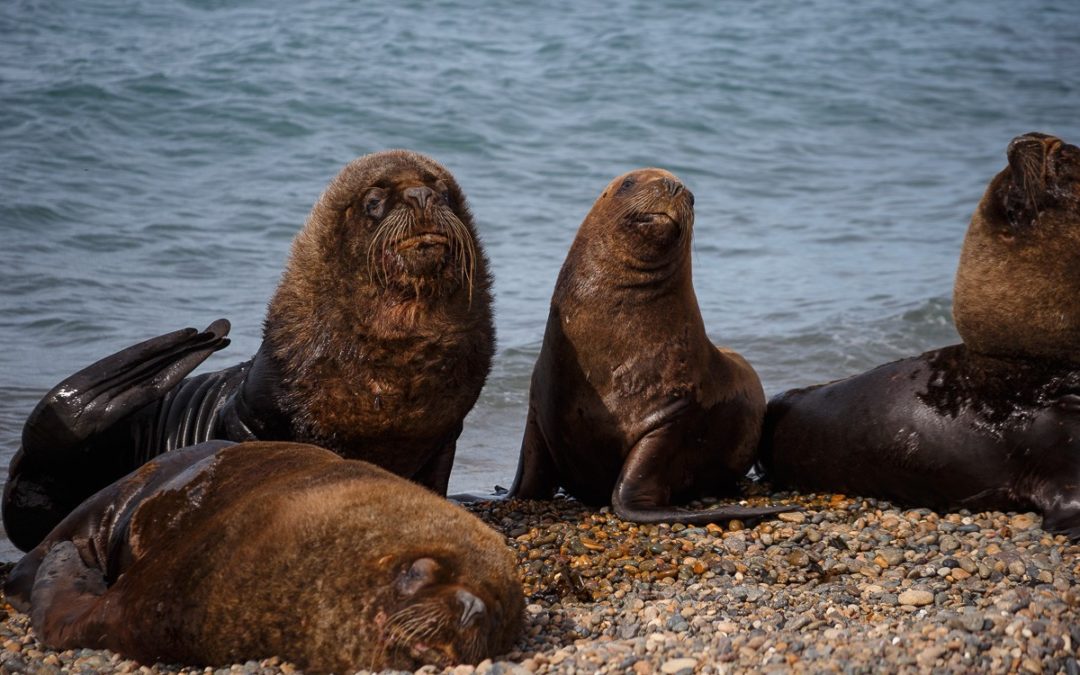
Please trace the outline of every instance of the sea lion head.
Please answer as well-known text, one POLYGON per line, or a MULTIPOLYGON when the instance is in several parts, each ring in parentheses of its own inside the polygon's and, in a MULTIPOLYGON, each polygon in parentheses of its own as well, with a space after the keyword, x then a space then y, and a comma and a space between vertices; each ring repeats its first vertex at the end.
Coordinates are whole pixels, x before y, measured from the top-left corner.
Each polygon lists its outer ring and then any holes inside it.
POLYGON ((1080 149, 1053 136, 1034 132, 1015 137, 1007 147, 1008 165, 992 179, 972 218, 962 250, 954 294, 954 317, 958 331, 967 346, 977 352, 1007 356, 1029 356, 1080 361, 1080 304, 1076 300, 1080 287, 1080 149))
POLYGON ((694 196, 676 176, 666 170, 655 168, 644 168, 628 172, 612 180, 593 206, 582 225, 581 232, 588 238, 601 244, 607 254, 626 261, 634 268, 661 265, 688 253, 694 219, 694 196))
POLYGON ((409 476, 415 475, 456 433, 464 416, 472 406, 489 371, 494 342, 489 272, 462 190, 448 170, 426 156, 402 149, 363 156, 344 167, 323 192, 293 243, 286 268, 266 312, 260 356, 244 386, 258 391, 245 395, 247 401, 267 401, 283 412, 280 426, 259 435, 264 438, 300 439, 325 445, 346 456, 370 460, 409 476))
POLYGON ((390 556, 380 562, 386 571, 385 591, 378 603, 374 623, 378 630, 377 653, 383 657, 377 667, 415 669, 427 664, 443 667, 459 663, 475 664, 489 655, 506 653, 518 631, 521 620, 520 590, 515 595, 495 586, 504 579, 496 574, 465 577, 466 564, 452 551, 433 551, 428 553, 395 558, 390 556))
POLYGON ((366 155, 350 163, 333 179, 311 212, 307 224, 294 243, 293 261, 305 265, 305 274, 315 274, 312 264, 322 262, 321 268, 338 273, 348 269, 367 290, 415 298, 429 296, 444 297, 463 289, 471 297, 482 263, 472 220, 464 195, 451 173, 428 156, 404 150, 392 150, 366 155))
POLYGON ((1052 228, 1063 224, 1068 228, 1080 227, 1080 149, 1050 135, 1033 132, 1014 138, 1007 147, 1008 166, 994 178, 977 214, 991 227, 1001 230, 1004 237, 1017 236, 1027 229, 1039 227, 1052 228))

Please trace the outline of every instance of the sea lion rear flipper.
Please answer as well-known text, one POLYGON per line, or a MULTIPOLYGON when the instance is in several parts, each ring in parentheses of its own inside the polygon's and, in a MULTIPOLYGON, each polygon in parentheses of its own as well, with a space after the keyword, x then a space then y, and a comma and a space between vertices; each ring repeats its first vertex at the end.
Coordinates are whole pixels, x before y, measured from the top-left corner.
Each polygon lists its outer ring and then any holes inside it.
POLYGON ((535 499, 551 499, 558 487, 557 470, 536 418, 536 408, 530 404, 526 427, 522 442, 516 476, 506 498, 535 499))
POLYGON ((765 517, 801 509, 795 505, 762 507, 728 505, 697 511, 671 506, 671 486, 677 483, 671 476, 671 471, 682 471, 683 467, 672 465, 670 444, 681 442, 681 433, 676 424, 667 424, 645 435, 634 447, 627 457, 612 493, 611 501, 614 512, 624 520, 641 523, 670 523, 675 522, 700 525, 735 519, 745 520, 765 517))
POLYGON ((94 618, 100 596, 106 592, 107 588, 101 571, 86 566, 72 541, 62 541, 53 546, 38 569, 31 595, 31 623, 40 641, 51 648, 60 650, 78 647, 97 647, 102 639, 104 627, 101 621, 94 618))
POLYGON ((66 452, 81 446, 89 439, 107 430, 119 420, 161 397, 182 380, 212 353, 228 345, 229 321, 220 318, 202 332, 187 328, 150 339, 105 358, 67 378, 51 390, 37 405, 24 424, 22 446, 26 454, 41 459, 62 461, 66 452))

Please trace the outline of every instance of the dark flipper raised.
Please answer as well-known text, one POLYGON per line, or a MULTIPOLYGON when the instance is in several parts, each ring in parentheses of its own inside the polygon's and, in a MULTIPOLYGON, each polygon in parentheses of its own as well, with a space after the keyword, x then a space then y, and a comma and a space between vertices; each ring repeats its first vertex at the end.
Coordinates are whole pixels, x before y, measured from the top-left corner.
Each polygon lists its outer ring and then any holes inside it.
POLYGON ((107 357, 67 378, 48 393, 29 416, 23 429, 23 445, 12 460, 3 496, 3 522, 10 540, 22 550, 29 551, 65 516, 89 495, 131 470, 130 458, 120 453, 92 453, 94 444, 107 436, 121 421, 163 397, 213 352, 227 346, 229 323, 221 318, 202 332, 188 328, 151 339, 107 357))
POLYGON ((45 395, 28 418, 23 429, 22 447, 25 453, 36 458, 63 461, 70 450, 77 448, 93 437, 106 431, 118 421, 161 397, 180 382, 214 352, 228 345, 229 321, 220 318, 202 332, 188 328, 150 339, 105 358, 67 378, 45 395))

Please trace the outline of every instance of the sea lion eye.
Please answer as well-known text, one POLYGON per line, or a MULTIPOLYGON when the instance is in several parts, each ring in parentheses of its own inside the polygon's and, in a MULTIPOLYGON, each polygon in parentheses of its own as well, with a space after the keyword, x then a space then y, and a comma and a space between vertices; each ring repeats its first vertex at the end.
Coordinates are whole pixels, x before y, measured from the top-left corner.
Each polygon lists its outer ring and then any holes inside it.
POLYGON ((619 188, 617 192, 620 194, 626 191, 632 187, 636 181, 631 177, 627 177, 622 183, 619 188))
POLYGON ((451 201, 449 187, 444 181, 440 180, 435 183, 434 190, 439 194, 445 203, 449 205, 451 201))
POLYGON ((384 213, 387 195, 385 191, 380 188, 373 188, 364 196, 363 203, 363 207, 366 214, 374 218, 381 218, 384 213))
POLYGON ((410 566, 399 574, 396 583, 396 588, 402 595, 409 596, 413 595, 422 588, 434 582, 439 565, 434 559, 425 557, 415 560, 410 566))

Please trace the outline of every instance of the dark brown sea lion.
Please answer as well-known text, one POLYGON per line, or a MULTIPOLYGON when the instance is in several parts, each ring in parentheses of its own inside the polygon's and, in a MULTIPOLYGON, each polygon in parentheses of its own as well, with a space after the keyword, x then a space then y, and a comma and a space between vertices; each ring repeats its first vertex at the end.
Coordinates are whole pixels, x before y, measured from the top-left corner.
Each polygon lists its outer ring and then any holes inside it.
POLYGON ((1042 511, 1044 529, 1080 540, 1080 367, 1042 360, 990 357, 957 344, 882 366, 838 382, 785 392, 769 401, 760 459, 773 486, 886 498, 902 505, 944 509, 1042 511))
POLYGON ((245 440, 290 440, 317 443, 345 457, 365 459, 444 494, 464 416, 474 404, 490 368, 494 345, 489 273, 464 196, 450 173, 428 157, 405 151, 388 151, 362 157, 346 166, 321 196, 294 242, 286 270, 267 312, 262 345, 252 360, 221 371, 184 379, 206 357, 227 344, 228 323, 222 319, 203 332, 188 329, 155 338, 110 356, 63 381, 44 397, 25 423, 21 448, 12 461, 3 501, 3 522, 13 543, 27 551, 82 500, 157 454, 210 439, 245 440))
POLYGON ((786 392, 770 400, 760 458, 771 480, 778 486, 885 497, 901 504, 943 509, 1037 510, 1043 512, 1045 529, 1080 539, 1080 346, 1080 150, 1043 134, 1029 134, 1013 139, 1008 148, 1009 166, 992 180, 974 216, 966 238, 957 277, 954 315, 964 343, 892 363, 838 382, 786 392))
POLYGON ((515 558, 502 537, 468 512, 423 488, 365 462, 345 460, 319 447, 290 443, 255 442, 236 445, 215 441, 161 456, 93 496, 77 508, 14 568, 5 590, 12 605, 29 613, 38 638, 51 648, 108 648, 147 664, 157 661, 204 665, 221 665, 277 655, 313 672, 420 668, 423 664, 473 663, 508 650, 522 626, 523 594, 515 558))
POLYGON ((955 283, 953 313, 956 326, 966 347, 987 354, 1039 357, 1080 363, 1080 148, 1044 134, 1031 133, 1015 138, 1007 149, 1008 165, 991 182, 973 216, 964 241, 955 283))
POLYGON ((673 521, 704 523, 726 518, 763 516, 791 507, 757 509, 735 506, 696 512, 674 507, 698 496, 731 490, 753 464, 765 407, 763 388, 753 368, 735 352, 714 346, 706 334, 693 287, 691 271, 691 238, 694 215, 692 195, 675 176, 661 169, 640 169, 616 178, 603 192, 582 224, 557 280, 541 352, 533 372, 528 416, 517 474, 509 497, 548 499, 559 486, 586 503, 610 504, 621 518, 642 522, 673 521))

